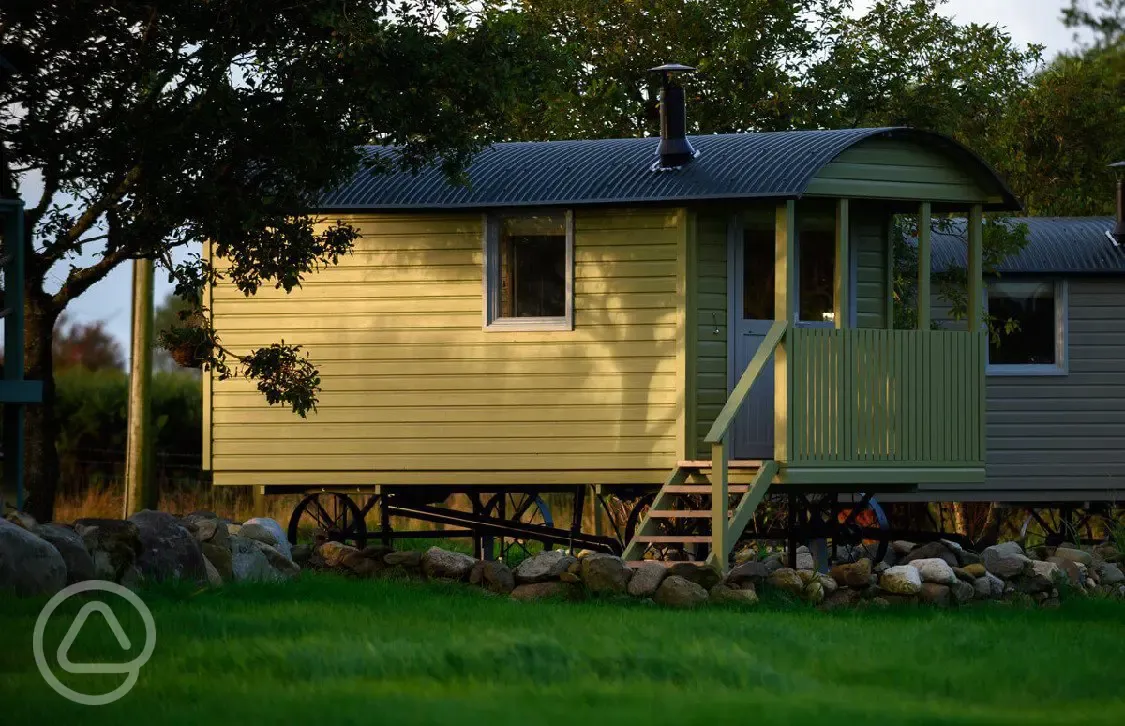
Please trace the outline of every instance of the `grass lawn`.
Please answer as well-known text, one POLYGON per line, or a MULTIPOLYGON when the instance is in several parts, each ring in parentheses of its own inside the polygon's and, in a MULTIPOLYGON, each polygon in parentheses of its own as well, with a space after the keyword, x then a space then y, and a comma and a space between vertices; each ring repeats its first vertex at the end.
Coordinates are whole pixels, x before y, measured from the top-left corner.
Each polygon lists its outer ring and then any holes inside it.
MULTIPOLYGON (((98 707, 73 705, 50 690, 36 670, 31 645, 34 621, 46 598, 25 601, 0 596, 0 721, 4 724, 226 724, 361 725, 464 724, 515 725, 845 723, 894 724, 1125 724, 1125 603, 1103 600, 1070 600, 1057 610, 1026 610, 1002 606, 947 612, 916 608, 824 614, 798 605, 768 604, 748 613, 717 608, 680 613, 632 602, 521 604, 461 587, 306 576, 293 584, 228 587, 216 592, 167 587, 142 592, 154 615, 158 635, 155 651, 132 692, 114 704, 98 707)), ((121 662, 127 659, 99 615, 93 615, 70 653, 71 661, 121 662)), ((49 625, 45 649, 50 663, 80 603, 64 603, 49 625)), ((68 675, 55 668, 63 682, 91 694, 112 690, 125 676, 68 675)), ((132 641, 132 654, 142 646, 140 617, 124 605, 114 608, 132 641)))

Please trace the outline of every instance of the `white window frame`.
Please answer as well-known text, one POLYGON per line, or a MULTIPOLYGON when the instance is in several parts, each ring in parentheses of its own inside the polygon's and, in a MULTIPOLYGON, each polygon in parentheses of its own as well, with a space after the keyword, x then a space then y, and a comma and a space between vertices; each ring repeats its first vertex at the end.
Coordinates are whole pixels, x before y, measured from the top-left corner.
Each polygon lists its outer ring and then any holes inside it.
MULTIPOLYGON (((1055 320, 1055 364, 987 364, 986 373, 991 376, 1064 376, 1068 374, 1069 359, 1068 352, 1069 287, 1066 280, 1054 280, 1055 320)), ((984 309, 988 310, 990 282, 985 282, 984 309)), ((1051 282, 1048 280, 1041 280, 1028 279, 1027 282, 1051 282)), ((991 344, 987 349, 991 351, 991 344)), ((1025 281, 1022 279, 1012 281, 1025 281)))
POLYGON ((563 210, 565 238, 565 314, 561 316, 504 318, 499 315, 500 307, 500 259, 499 248, 501 221, 506 218, 539 215, 559 215, 560 209, 529 208, 502 212, 488 212, 483 215, 484 238, 483 243, 483 329, 489 331, 569 331, 574 329, 574 246, 575 236, 573 210, 563 210))

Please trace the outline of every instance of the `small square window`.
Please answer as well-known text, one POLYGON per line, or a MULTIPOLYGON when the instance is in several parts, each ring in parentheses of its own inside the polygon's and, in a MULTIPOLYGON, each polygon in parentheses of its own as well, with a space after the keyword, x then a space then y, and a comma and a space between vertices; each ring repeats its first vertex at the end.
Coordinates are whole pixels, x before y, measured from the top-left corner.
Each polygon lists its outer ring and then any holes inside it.
POLYGON ((989 284, 987 298, 988 312, 1000 329, 998 339, 990 338, 988 356, 989 372, 996 374, 1063 374, 1066 369, 1066 345, 1065 284, 1041 281, 1006 281, 989 284))
POLYGON ((512 330, 568 330, 572 328, 573 295, 572 269, 573 265, 573 233, 570 213, 539 213, 492 215, 486 221, 485 290, 485 327, 512 330))

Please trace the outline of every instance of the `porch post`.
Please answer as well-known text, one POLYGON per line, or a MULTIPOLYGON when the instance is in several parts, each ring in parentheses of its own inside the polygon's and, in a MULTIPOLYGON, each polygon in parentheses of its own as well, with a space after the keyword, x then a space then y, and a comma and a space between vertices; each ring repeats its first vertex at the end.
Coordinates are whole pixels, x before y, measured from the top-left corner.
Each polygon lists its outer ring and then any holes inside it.
POLYGON ((968 247, 967 266, 967 312, 966 316, 970 331, 980 331, 984 319, 983 300, 983 272, 982 268, 983 228, 983 214, 982 205, 974 204, 970 209, 967 234, 968 247))
POLYGON ((917 249, 918 261, 917 306, 918 317, 917 326, 919 330, 926 330, 930 329, 931 310, 931 202, 921 202, 917 221, 918 227, 918 244, 917 249))
POLYGON ((838 199, 836 214, 836 259, 834 283, 834 324, 836 329, 842 329, 850 327, 850 320, 851 308, 850 302, 852 282, 850 278, 849 219, 849 199, 838 199))
MULTIPOLYGON (((796 234, 795 201, 788 200, 776 208, 775 227, 775 319, 792 326, 796 318, 796 234)), ((783 341, 777 348, 775 356, 774 397, 774 459, 785 463, 788 459, 788 404, 791 399, 787 357, 788 341, 783 341)))

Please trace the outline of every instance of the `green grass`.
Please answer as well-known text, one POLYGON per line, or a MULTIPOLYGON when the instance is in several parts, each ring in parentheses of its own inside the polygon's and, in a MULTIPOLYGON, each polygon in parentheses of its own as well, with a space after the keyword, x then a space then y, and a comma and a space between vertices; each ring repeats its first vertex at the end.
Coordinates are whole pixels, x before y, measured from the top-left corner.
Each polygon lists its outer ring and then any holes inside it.
MULTIPOLYGON (((180 587, 162 587, 141 593, 155 615, 157 648, 130 695, 106 707, 82 707, 64 700, 46 687, 33 662, 31 640, 34 621, 45 600, 0 599, 0 711, 3 724, 278 724, 387 725, 440 724, 539 725, 782 723, 957 724, 1125 724, 1124 603, 1107 600, 1071 600, 1055 611, 997 606, 947 612, 918 608, 821 613, 803 606, 768 603, 751 612, 717 608, 682 613, 634 602, 521 604, 464 587, 381 581, 351 581, 321 574, 283 585, 240 586, 200 592, 180 587)), ((93 616, 74 647, 71 660, 126 661, 108 629, 93 616)), ((51 620, 46 641, 50 661, 79 605, 72 600, 51 620)), ((64 676, 64 682, 92 693, 111 690, 123 676, 64 676)), ((114 607, 139 652, 140 620, 125 607, 114 607)))

